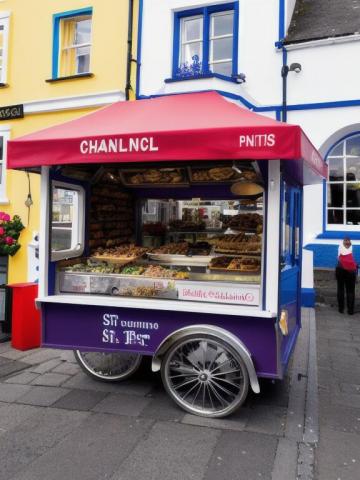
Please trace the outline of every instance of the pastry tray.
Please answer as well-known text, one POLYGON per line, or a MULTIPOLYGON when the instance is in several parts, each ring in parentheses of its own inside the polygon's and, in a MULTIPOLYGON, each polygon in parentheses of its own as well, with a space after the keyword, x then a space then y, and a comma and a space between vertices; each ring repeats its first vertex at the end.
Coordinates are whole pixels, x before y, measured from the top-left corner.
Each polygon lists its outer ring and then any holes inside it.
POLYGON ((139 260, 143 255, 139 255, 141 256, 126 257, 122 256, 115 256, 117 257, 111 256, 91 256, 90 258, 91 260, 102 261, 111 263, 115 264, 124 265, 131 262, 139 260))
POLYGON ((187 265, 208 265, 212 258, 215 258, 211 255, 192 255, 192 256, 176 254, 158 254, 149 252, 148 255, 149 259, 165 263, 176 263, 180 262, 187 265))

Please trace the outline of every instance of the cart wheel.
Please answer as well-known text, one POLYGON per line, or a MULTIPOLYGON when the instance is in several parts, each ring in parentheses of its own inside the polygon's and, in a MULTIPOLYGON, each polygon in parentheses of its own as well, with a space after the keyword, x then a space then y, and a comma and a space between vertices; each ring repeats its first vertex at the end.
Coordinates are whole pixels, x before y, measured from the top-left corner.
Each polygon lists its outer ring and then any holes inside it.
POLYGON ((208 335, 199 336, 194 334, 175 342, 167 352, 162 363, 161 375, 165 388, 174 401, 185 410, 193 414, 208 417, 223 417, 232 413, 244 402, 248 392, 249 380, 247 369, 240 355, 227 342, 208 335))
POLYGON ((142 360, 142 356, 134 353, 121 352, 111 353, 74 350, 75 357, 78 363, 84 372, 94 379, 106 382, 112 382, 121 381, 126 379, 136 372, 140 365, 142 360))

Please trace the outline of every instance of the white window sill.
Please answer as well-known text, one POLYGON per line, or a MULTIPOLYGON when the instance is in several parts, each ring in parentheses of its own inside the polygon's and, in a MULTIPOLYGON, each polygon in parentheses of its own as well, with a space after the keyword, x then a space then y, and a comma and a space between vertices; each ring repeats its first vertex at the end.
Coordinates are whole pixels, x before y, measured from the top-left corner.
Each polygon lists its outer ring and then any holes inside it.
POLYGON ((10 203, 9 199, 5 197, 0 197, 0 205, 9 205, 10 203))

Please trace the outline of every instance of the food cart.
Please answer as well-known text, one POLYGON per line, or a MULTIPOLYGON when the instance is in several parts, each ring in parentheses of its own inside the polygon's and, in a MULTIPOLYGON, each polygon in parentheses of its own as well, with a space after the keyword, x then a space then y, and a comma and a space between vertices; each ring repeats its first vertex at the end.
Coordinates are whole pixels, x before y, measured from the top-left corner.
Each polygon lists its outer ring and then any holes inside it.
POLYGON ((230 414, 244 402, 249 388, 258 394, 260 377, 282 379, 301 325, 302 185, 320 182, 326 175, 326 164, 298 126, 284 124, 241 108, 213 91, 161 97, 131 102, 120 102, 78 119, 19 138, 9 143, 9 167, 41 172, 40 282, 38 304, 42 314, 42 346, 74 350, 80 366, 92 377, 106 382, 126 379, 138 369, 143 355, 152 356, 152 370, 160 371, 167 393, 187 412, 216 418, 230 414))

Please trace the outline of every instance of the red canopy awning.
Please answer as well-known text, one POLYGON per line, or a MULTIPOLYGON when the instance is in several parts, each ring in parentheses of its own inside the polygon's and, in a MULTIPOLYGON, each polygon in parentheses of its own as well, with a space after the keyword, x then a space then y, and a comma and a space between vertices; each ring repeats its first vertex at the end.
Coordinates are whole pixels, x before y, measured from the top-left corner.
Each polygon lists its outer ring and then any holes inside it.
POLYGON ((325 176, 327 172, 326 164, 300 127, 279 122, 240 107, 228 101, 217 92, 206 92, 166 96, 152 99, 128 102, 119 102, 77 119, 24 136, 9 142, 8 149, 8 168, 19 168, 71 164, 119 162, 176 161, 234 159, 275 159, 304 160, 314 173, 325 176))

